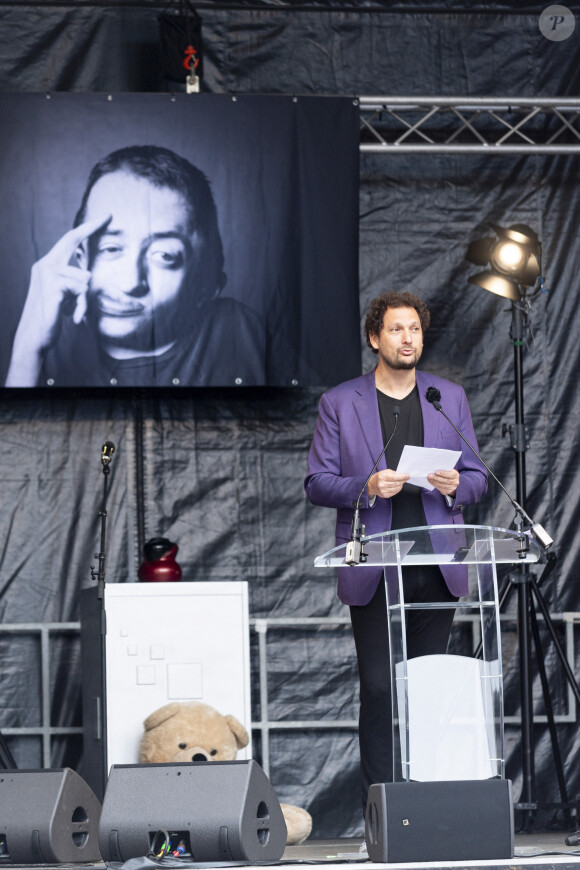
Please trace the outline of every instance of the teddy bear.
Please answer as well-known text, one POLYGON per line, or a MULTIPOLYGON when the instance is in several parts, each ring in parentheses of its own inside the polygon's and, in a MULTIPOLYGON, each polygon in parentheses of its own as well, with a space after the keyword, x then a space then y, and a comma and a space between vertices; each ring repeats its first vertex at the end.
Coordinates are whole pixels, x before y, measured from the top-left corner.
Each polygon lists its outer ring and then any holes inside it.
MULTIPOLYGON (((139 759, 141 763, 173 763, 228 761, 235 761, 238 750, 248 745, 250 737, 243 725, 231 714, 223 715, 210 705, 198 701, 192 702, 172 702, 151 713, 144 721, 144 733, 140 742, 139 759)), ((312 829, 312 818, 306 810, 289 804, 280 804, 287 828, 287 845, 298 845, 306 840, 312 829)))

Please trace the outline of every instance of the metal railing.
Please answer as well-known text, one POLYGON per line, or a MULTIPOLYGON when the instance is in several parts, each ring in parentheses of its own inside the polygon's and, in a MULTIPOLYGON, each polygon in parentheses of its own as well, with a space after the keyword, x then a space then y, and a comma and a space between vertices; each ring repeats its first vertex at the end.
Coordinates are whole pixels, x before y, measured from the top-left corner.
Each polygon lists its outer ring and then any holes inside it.
POLYGON ((52 738, 80 734, 84 733, 82 727, 66 726, 51 726, 51 719, 50 676, 51 654, 51 640, 55 635, 69 634, 80 635, 80 622, 67 622, 65 623, 32 623, 0 624, 0 634, 25 635, 37 635, 39 640, 40 704, 41 723, 37 726, 15 727, 5 727, 0 720, 0 730, 4 736, 36 736, 41 738, 42 744, 42 767, 51 768, 52 744, 52 738))
MULTIPOLYGON (((270 718, 271 697, 268 682, 269 661, 268 648, 268 637, 270 632, 285 629, 305 631, 337 627, 351 628, 349 617, 319 617, 259 618, 250 620, 251 630, 256 633, 258 641, 258 684, 260 719, 251 723, 252 731, 260 736, 261 764, 268 776, 270 768, 270 736, 272 732, 299 730, 358 730, 357 720, 335 718, 329 710, 331 718, 288 720, 275 720, 270 718)), ((36 726, 8 727, 0 720, 0 730, 5 737, 39 737, 42 742, 42 767, 51 768, 52 738, 82 734, 82 727, 51 725, 50 706, 51 641, 59 635, 70 634, 80 636, 80 622, 61 623, 21 623, 0 625, 0 634, 25 635, 36 635, 39 640, 40 700, 40 723, 36 726)), ((552 614, 553 622, 563 624, 565 635, 564 647, 568 661, 574 666, 574 626, 580 622, 580 614, 552 614)), ((576 723, 576 707, 573 692, 568 684, 566 695, 566 712, 554 716, 557 723, 576 723)), ((479 642, 479 619, 476 615, 458 614, 455 621, 457 625, 470 624, 472 646, 474 650, 479 642)), ((501 614, 500 618, 506 629, 517 626, 515 616, 501 614)), ((520 716, 505 716, 505 725, 520 725, 520 716)), ((543 723, 548 720, 544 714, 534 715, 534 722, 543 723)), ((354 663, 354 646, 352 654, 354 663)))

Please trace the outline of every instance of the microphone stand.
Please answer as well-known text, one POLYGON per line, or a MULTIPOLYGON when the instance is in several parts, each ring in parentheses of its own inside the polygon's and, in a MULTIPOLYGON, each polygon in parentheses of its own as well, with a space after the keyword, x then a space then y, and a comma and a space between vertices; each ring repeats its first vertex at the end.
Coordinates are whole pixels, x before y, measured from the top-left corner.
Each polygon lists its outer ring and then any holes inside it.
MULTIPOLYGON (((92 564, 90 570, 92 579, 97 581, 97 597, 101 604, 101 619, 100 623, 101 639, 101 687, 100 726, 103 739, 103 747, 106 747, 106 690, 105 655, 106 634, 105 627, 104 594, 105 582, 105 558, 108 481, 110 470, 110 464, 115 448, 113 442, 107 442, 102 446, 101 457, 103 468, 103 484, 104 482, 102 508, 99 514, 101 518, 101 531, 100 552, 94 555, 98 560, 98 572, 92 564)), ((0 733, 0 769, 17 769, 16 763, 9 749, 1 732, 0 733)), ((103 754, 104 778, 103 782, 106 783, 107 773, 106 750, 103 754)))
POLYGON ((103 492, 102 505, 99 515, 101 523, 100 536, 100 551, 94 555, 98 562, 98 571, 93 564, 90 569, 92 579, 97 582, 97 598, 100 608, 100 671, 101 681, 100 703, 98 715, 102 749, 102 774, 103 792, 106 786, 108 774, 107 752, 106 667, 106 629, 105 592, 106 534, 107 507, 110 465, 115 448, 113 442, 107 442, 102 446, 101 457, 103 476, 103 492))
POLYGON ((398 405, 393 407, 393 413, 395 420, 395 424, 391 433, 381 452, 368 475, 356 501, 353 505, 354 509, 353 517, 351 525, 351 538, 346 547, 345 554, 345 563, 350 566, 354 566, 367 561, 367 555, 364 550, 364 543, 360 538, 366 534, 365 526, 360 521, 360 502, 363 494, 374 472, 392 440, 396 431, 400 410, 398 405))
POLYGON ((525 558, 526 553, 529 549, 529 544, 526 535, 523 531, 523 525, 526 521, 530 527, 530 531, 546 551, 552 545, 553 540, 539 523, 535 523, 523 508, 510 494, 499 479, 477 451, 444 411, 440 402, 440 392, 431 386, 427 391, 426 398, 445 418, 477 457, 510 501, 516 512, 514 523, 521 543, 519 552, 522 558, 525 558))

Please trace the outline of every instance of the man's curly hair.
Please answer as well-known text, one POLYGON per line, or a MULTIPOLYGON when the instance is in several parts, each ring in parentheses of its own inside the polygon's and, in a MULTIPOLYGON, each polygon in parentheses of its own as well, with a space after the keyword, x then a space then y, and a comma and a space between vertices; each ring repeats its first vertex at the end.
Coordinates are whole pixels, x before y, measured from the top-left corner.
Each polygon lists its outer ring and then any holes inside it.
POLYGON ((425 303, 413 293, 407 292, 388 291, 372 300, 365 321, 365 333, 367 344, 373 352, 378 353, 377 349, 372 346, 370 339, 370 335, 379 336, 383 327, 385 311, 390 308, 398 308, 405 307, 414 308, 417 312, 423 333, 427 330, 430 323, 430 313, 425 303))

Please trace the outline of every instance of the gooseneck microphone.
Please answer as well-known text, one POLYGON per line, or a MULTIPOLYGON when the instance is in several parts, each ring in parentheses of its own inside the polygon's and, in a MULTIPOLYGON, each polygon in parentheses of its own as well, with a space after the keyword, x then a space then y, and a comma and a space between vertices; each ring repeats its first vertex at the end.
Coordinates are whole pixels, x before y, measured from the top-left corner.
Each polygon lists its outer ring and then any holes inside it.
POLYGON ((510 494, 498 478, 463 434, 443 410, 441 403, 441 392, 436 388, 432 386, 426 390, 426 400, 431 403, 435 409, 441 413, 481 462, 494 480, 500 487, 510 501, 517 514, 521 519, 529 524, 531 532, 542 547, 547 551, 554 541, 539 523, 535 523, 526 512, 510 494))
POLYGON ((112 442, 108 441, 103 444, 101 452, 101 461, 104 466, 108 466, 111 461, 113 454, 115 450, 115 446, 112 442))
POLYGON ((354 505, 354 510, 351 528, 351 538, 346 547, 345 554, 345 560, 346 564, 353 566, 366 561, 366 556, 363 545, 361 541, 361 535, 364 535, 365 531, 364 525, 361 525, 360 518, 360 502, 364 492, 378 464, 384 455, 396 431, 400 410, 398 405, 393 407, 393 413, 395 420, 393 429, 380 454, 369 473, 354 505))

